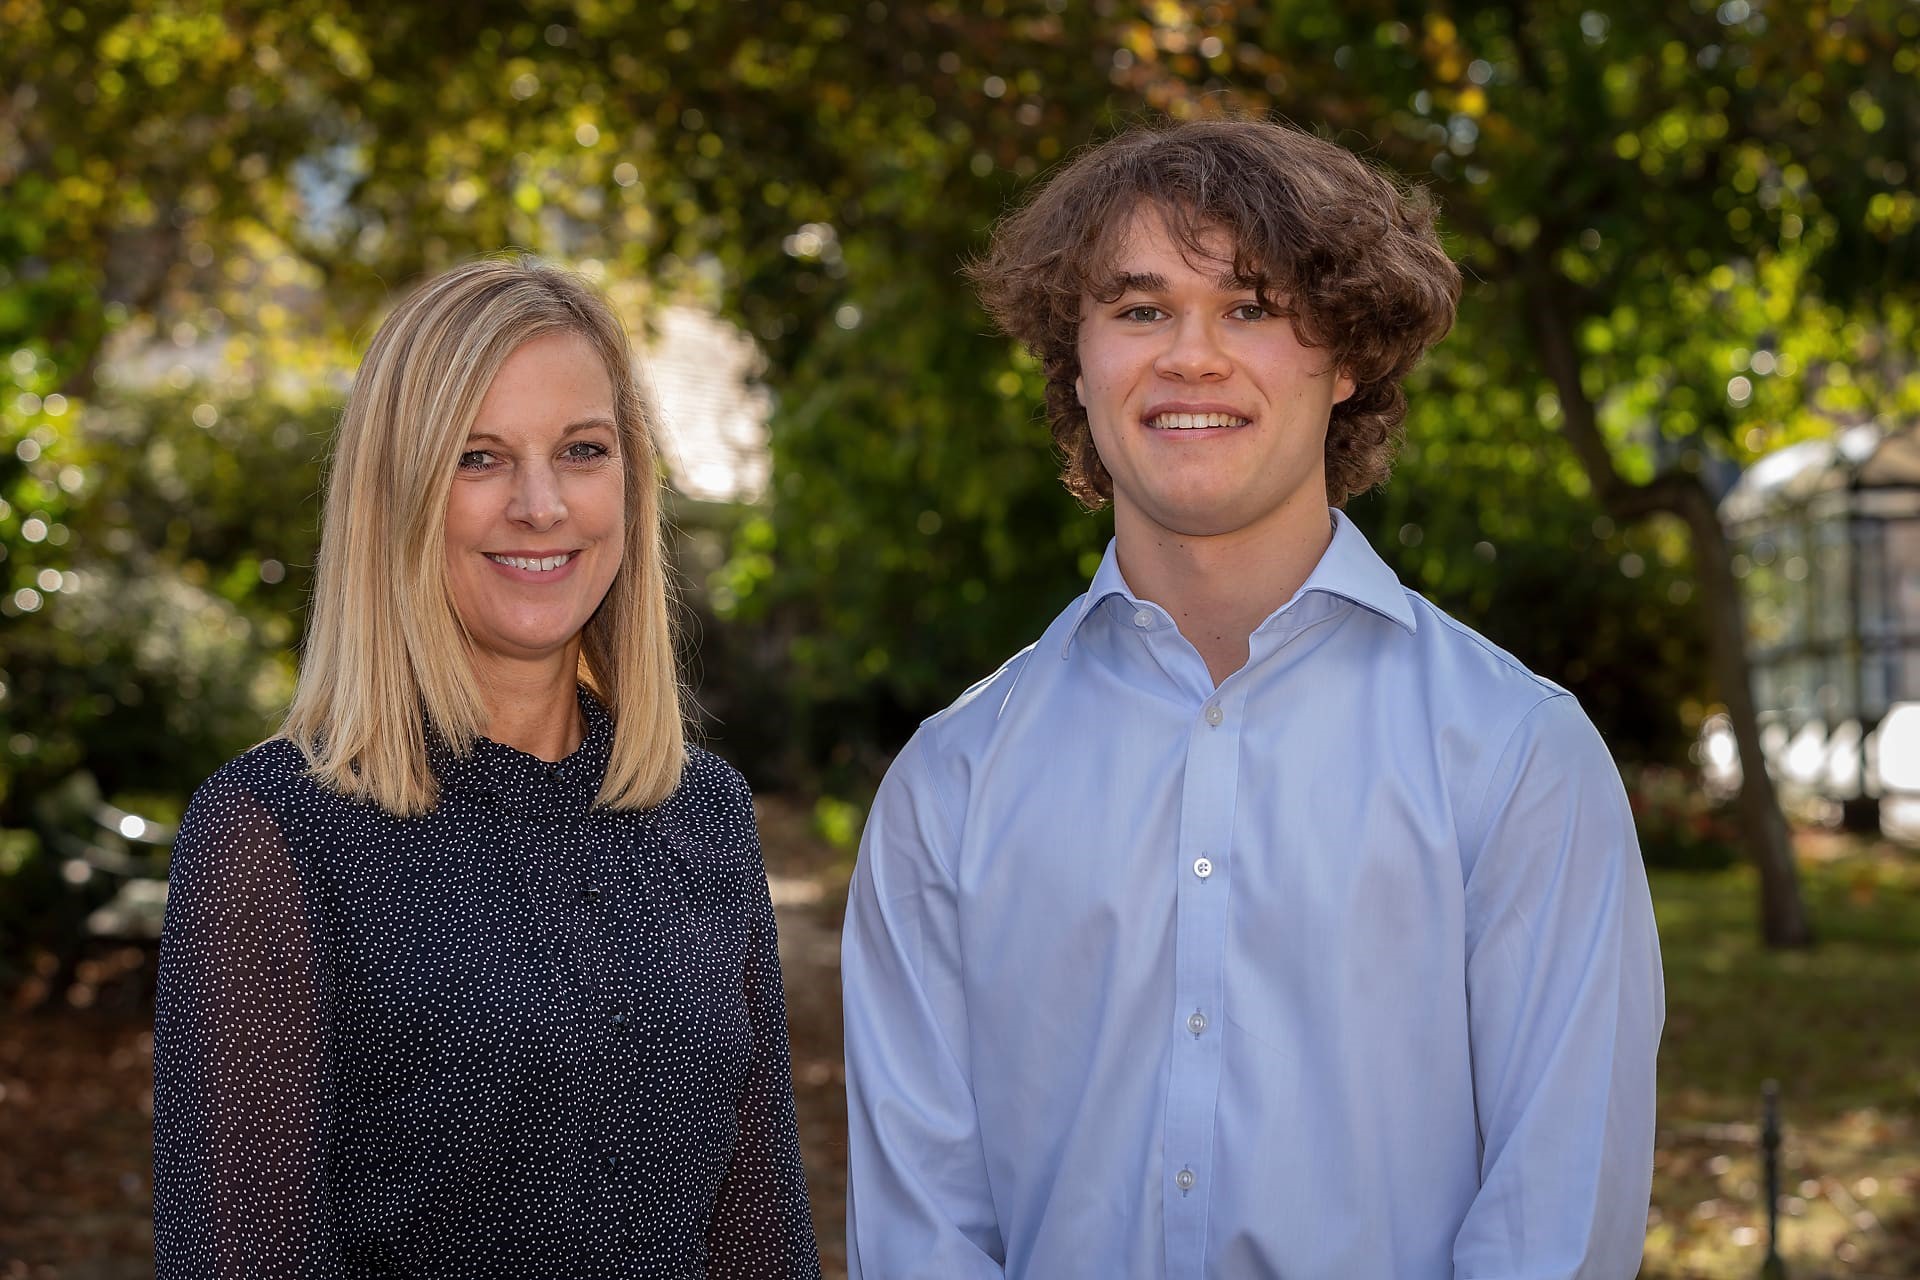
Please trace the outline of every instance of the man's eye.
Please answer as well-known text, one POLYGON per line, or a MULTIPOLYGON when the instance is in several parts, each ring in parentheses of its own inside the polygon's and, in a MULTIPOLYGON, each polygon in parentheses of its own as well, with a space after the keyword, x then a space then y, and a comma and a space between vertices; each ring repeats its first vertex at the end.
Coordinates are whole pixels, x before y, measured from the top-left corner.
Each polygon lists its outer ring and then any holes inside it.
POLYGON ((1160 309, 1154 306, 1142 304, 1130 307, 1123 311, 1122 318, 1131 322, 1142 323, 1150 323, 1159 319, 1163 314, 1160 309))
POLYGON ((1232 314, 1238 319, 1245 321, 1257 321, 1267 318, 1271 313, 1258 303, 1245 303, 1235 307, 1232 314))

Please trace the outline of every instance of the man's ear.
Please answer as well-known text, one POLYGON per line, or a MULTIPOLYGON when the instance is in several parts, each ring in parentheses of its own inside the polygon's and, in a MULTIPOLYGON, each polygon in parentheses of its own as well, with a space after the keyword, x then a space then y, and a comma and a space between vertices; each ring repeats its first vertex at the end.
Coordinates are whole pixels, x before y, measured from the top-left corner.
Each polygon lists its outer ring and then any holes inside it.
POLYGON ((1351 376, 1344 371, 1337 371, 1336 375, 1334 403, 1338 404, 1344 402, 1351 397, 1355 390, 1355 384, 1351 376))

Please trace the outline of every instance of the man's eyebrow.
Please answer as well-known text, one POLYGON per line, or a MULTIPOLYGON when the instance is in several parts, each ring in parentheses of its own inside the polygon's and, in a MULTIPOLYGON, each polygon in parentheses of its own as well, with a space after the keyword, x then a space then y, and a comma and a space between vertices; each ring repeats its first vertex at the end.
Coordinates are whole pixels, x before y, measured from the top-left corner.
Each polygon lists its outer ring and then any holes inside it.
MULTIPOLYGON (((1166 278, 1156 273, 1121 271, 1113 277, 1109 286, 1116 296, 1136 292, 1150 293, 1167 291, 1168 285, 1166 278)), ((1236 292, 1261 288, 1264 282, 1257 278, 1228 271, 1213 278, 1214 287, 1224 292, 1236 292)))
POLYGON ((1116 295, 1134 292, 1164 292, 1167 288, 1167 280, 1157 273, 1123 272, 1116 273, 1112 279, 1109 287, 1116 295))
MULTIPOLYGON (((562 438, 593 429, 604 429, 617 431, 617 423, 611 418, 597 416, 578 420, 568 424, 561 433, 562 438)), ((491 433, 482 431, 469 432, 468 443, 479 441, 498 443, 505 443, 503 438, 491 433)))

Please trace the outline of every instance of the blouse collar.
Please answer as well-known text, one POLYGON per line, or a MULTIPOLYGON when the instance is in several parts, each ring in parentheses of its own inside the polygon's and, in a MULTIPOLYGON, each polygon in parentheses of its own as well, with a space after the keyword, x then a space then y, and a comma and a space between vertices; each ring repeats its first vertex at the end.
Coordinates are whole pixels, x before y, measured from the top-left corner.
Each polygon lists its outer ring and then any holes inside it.
POLYGON ((428 760, 441 784, 454 790, 508 796, 531 796, 550 789, 589 805, 597 795, 610 759, 613 734, 613 717, 597 697, 583 685, 577 687, 578 702, 585 725, 585 735, 576 749, 562 760, 550 762, 485 737, 476 737, 468 754, 460 755, 428 724, 427 731, 428 760))

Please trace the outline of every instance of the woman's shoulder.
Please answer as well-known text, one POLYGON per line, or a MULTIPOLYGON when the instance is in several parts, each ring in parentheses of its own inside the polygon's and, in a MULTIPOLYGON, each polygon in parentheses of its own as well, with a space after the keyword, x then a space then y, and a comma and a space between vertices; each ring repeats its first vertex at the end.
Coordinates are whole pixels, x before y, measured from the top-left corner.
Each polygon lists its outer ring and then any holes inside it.
POLYGON ((236 822, 282 826, 299 815, 324 805, 330 796, 309 773, 307 760, 295 744, 284 738, 270 738, 225 763, 194 792, 182 828, 231 825, 236 822))
POLYGON ((196 800, 203 795, 209 798, 237 793, 247 793, 262 799, 311 782, 306 759, 294 743, 285 738, 275 737, 262 742, 228 761, 206 780, 196 793, 196 800))
POLYGON ((750 790, 742 774, 723 758, 701 746, 689 742, 679 786, 674 794, 696 800, 724 800, 736 803, 744 800, 750 803, 750 790))
POLYGON ((308 776, 306 760, 295 744, 277 739, 261 743, 223 765, 194 792, 173 842, 168 867, 168 903, 162 948, 170 937, 176 950, 194 936, 231 938, 248 929, 278 930, 297 919, 303 922, 315 883, 316 854, 338 839, 331 817, 340 801, 308 776))
POLYGON ((655 812, 670 828, 695 833, 706 839, 750 833, 753 824, 751 791, 740 772, 722 758, 690 742, 679 784, 655 812))

